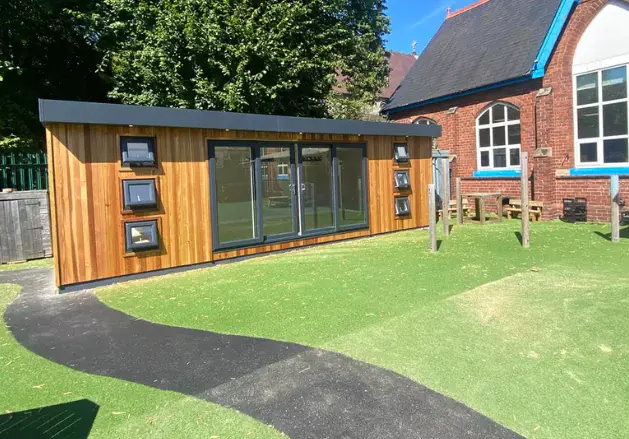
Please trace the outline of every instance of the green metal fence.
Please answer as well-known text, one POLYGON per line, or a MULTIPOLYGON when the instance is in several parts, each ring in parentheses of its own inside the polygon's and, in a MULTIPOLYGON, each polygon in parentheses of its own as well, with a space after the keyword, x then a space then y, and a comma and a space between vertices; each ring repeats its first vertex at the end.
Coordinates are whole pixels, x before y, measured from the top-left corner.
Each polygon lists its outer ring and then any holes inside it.
POLYGON ((0 153, 0 189, 9 188, 20 191, 29 190, 48 190, 48 174, 46 154, 42 152, 34 153, 11 152, 9 153, 0 153))

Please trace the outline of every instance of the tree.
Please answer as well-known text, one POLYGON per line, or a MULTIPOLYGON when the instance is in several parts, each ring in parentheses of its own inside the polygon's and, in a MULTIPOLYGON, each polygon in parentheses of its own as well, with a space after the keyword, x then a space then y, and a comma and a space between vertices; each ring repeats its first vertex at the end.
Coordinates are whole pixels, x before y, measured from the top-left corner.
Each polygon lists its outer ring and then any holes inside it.
POLYGON ((355 97, 373 99, 386 82, 387 70, 382 37, 388 30, 388 19, 384 14, 384 0, 104 0, 101 10, 91 16, 98 33, 97 41, 105 55, 105 67, 109 70, 114 85, 108 96, 123 103, 273 114, 319 117, 328 115, 328 99, 339 68, 349 79, 347 86, 355 97))
POLYGON ((41 149, 44 144, 43 128, 38 119, 38 98, 51 98, 89 100, 103 100, 106 96, 106 85, 96 72, 100 57, 89 38, 89 28, 75 17, 70 11, 77 8, 88 8, 92 6, 90 1, 72 0, 11 0, 0 2, 0 148, 41 149))

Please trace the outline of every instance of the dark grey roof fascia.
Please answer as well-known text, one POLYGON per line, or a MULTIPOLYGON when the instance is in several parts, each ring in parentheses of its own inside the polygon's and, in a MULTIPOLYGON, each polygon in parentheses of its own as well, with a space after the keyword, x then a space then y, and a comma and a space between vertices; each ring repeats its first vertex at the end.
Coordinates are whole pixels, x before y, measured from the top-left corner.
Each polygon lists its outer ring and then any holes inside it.
POLYGON ((44 124, 49 123, 64 123, 149 126, 233 130, 299 133, 369 135, 423 137, 440 137, 443 129, 438 125, 419 125, 396 123, 292 117, 237 113, 158 107, 144 107, 140 106, 40 99, 39 104, 40 121, 44 124))

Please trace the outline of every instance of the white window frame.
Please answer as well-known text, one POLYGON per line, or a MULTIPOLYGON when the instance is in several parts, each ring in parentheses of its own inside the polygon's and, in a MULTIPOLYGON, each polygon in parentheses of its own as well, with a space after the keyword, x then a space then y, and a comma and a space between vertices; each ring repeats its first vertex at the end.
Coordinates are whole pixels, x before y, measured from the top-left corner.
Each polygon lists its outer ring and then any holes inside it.
POLYGON ((277 176, 280 177, 286 177, 286 179, 289 175, 289 169, 290 165, 289 164, 284 162, 280 162, 277 166, 277 176))
MULTIPOLYGON (((413 124, 420 125, 428 125, 426 126, 434 125, 438 125, 436 121, 427 117, 420 116, 413 121, 413 124)), ((432 139, 432 148, 437 150, 438 146, 438 139, 434 137, 432 139)))
POLYGON ((604 163, 604 140, 627 139, 629 144, 629 64, 619 64, 589 71, 585 71, 573 74, 573 104, 574 144, 574 155, 575 167, 580 168, 588 168, 597 167, 604 168, 629 166, 629 160, 625 162, 604 163), (608 136, 604 136, 603 106, 612 104, 621 103, 624 102, 628 105, 627 118, 628 133, 626 135, 608 136), (627 98, 609 101, 603 101, 603 84, 602 77, 603 71, 610 70, 624 66, 626 70, 627 98), (599 136, 593 138, 579 139, 578 134, 578 110, 585 108, 593 108, 598 106, 599 118, 599 136), (593 104, 578 105, 577 98, 577 78, 591 73, 597 73, 598 95, 598 102, 593 104), (589 143, 597 143, 597 162, 581 162, 581 156, 580 145, 589 143))
POLYGON ((521 170, 521 143, 512 145, 508 144, 509 139, 508 132, 508 126, 520 125, 520 141, 522 137, 521 116, 521 109, 514 105, 504 102, 496 102, 488 107, 480 113, 476 119, 476 140, 477 162, 477 171, 521 170), (494 149, 506 149, 506 155, 507 167, 494 167, 494 149), (494 139, 493 132, 495 127, 505 127, 505 145, 494 146, 494 139), (490 147, 480 147, 480 133, 481 129, 489 129, 490 137, 490 147), (500 122, 494 123, 493 118, 493 108, 497 106, 504 106, 504 122, 500 122), (520 164, 516 165, 511 165, 510 149, 518 149, 520 152, 520 164), (509 107, 519 112, 520 116, 517 120, 508 121, 508 107, 509 107), (489 166, 481 166, 481 151, 489 151, 489 166), (480 119, 487 113, 489 113, 489 124, 480 125, 480 119))
POLYGON ((425 117, 419 117, 413 121, 413 125, 414 124, 420 125, 425 123, 421 123, 426 121, 425 125, 437 125, 437 123, 432 119, 425 117))

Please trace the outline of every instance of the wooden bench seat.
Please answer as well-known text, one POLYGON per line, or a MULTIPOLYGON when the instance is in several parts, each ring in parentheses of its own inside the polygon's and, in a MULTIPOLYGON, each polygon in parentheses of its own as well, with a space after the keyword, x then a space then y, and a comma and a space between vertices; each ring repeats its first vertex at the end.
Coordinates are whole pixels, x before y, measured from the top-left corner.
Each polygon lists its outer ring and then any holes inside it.
MULTIPOLYGON (((543 207, 543 202, 533 201, 529 201, 529 214, 531 221, 535 222, 541 220, 543 207)), ((515 218, 521 215, 522 211, 522 204, 520 199, 511 199, 506 210, 507 212, 507 218, 510 219, 515 218)))
MULTIPOLYGON (((449 202, 448 213, 450 217, 458 215, 457 214, 457 202, 456 200, 452 200, 449 202)), ((470 207, 467 199, 463 199, 463 204, 462 202, 463 210, 463 215, 464 217, 469 216, 470 211, 470 207)), ((443 218, 443 211, 441 208, 438 212, 439 218, 441 221, 443 218)))

